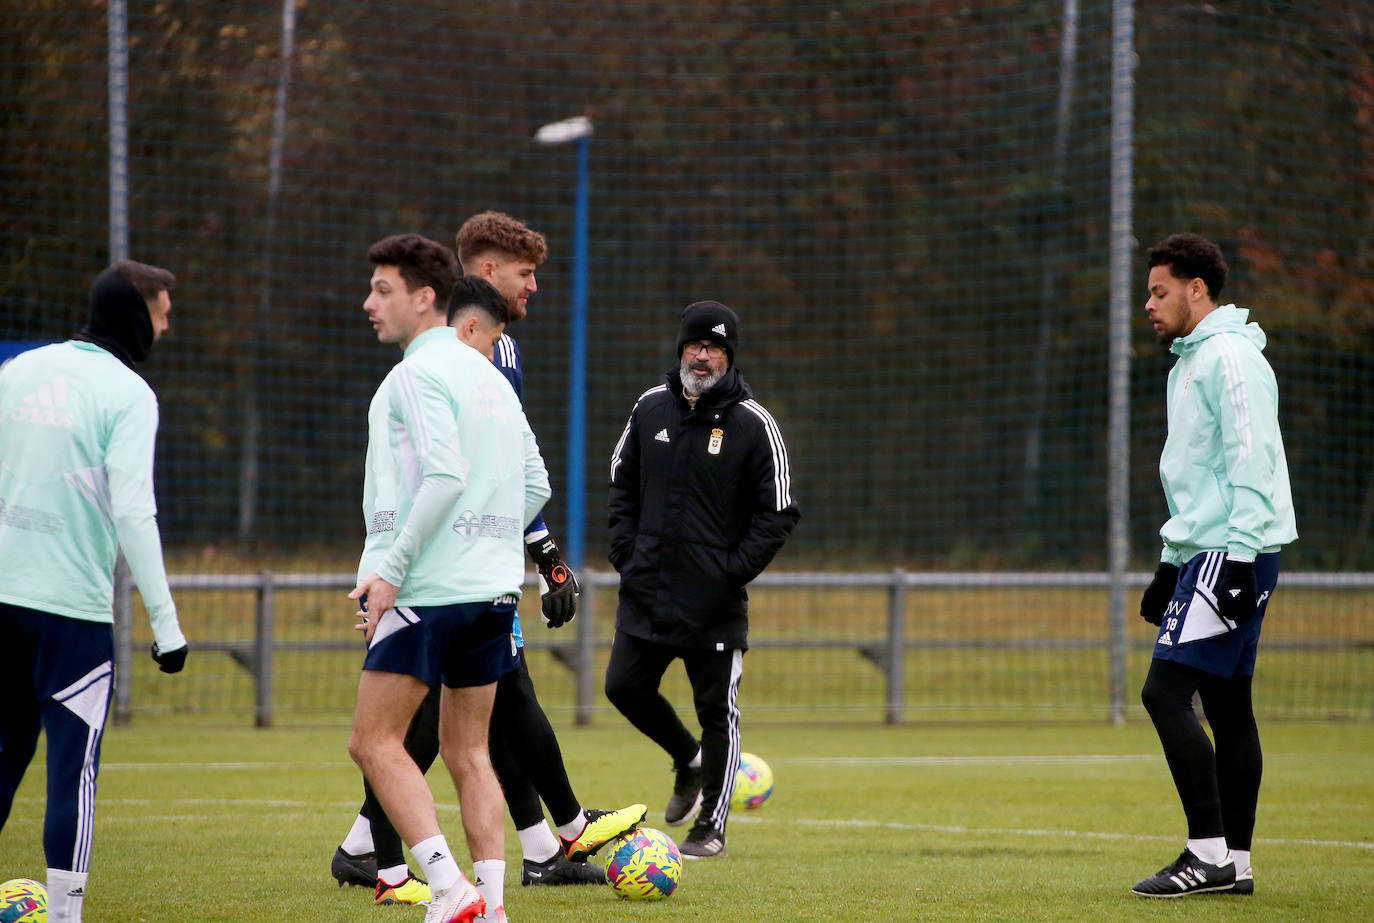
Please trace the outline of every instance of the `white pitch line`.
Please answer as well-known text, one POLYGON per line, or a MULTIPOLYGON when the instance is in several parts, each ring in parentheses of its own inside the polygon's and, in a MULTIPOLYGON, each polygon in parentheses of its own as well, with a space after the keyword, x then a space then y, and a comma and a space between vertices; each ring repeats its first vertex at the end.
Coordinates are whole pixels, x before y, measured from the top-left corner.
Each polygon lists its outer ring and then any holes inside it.
MULTIPOLYGON (((323 808, 356 808, 358 800, 324 802, 281 799, 250 799, 178 798, 164 799, 101 797, 97 800, 100 807, 116 807, 179 806, 225 808, 270 808, 277 810, 317 811, 323 808)), ((16 798, 15 804, 35 806, 41 808, 47 803, 44 797, 16 798)), ((459 805, 436 801, 436 809, 440 812, 459 812, 459 805)), ((133 819, 140 822, 158 819, 152 815, 140 813, 139 817, 133 819)), ((177 817, 182 815, 165 815, 162 817, 177 817)))
MULTIPOLYGON (((944 825, 850 819, 831 820, 799 818, 794 823, 808 826, 859 827, 979 835, 998 835, 1129 840, 1133 841, 1178 840, 1178 835, 1155 835, 1086 831, 1007 828, 982 828, 959 825, 944 825)), ((1255 838, 1256 843, 1271 845, 1323 846, 1374 850, 1374 842, 1279 838, 1255 838)))
MULTIPOLYGON (((890 756, 782 757, 770 758, 769 763, 796 765, 882 766, 1007 765, 1039 763, 1046 764, 1087 763, 1154 762, 1162 760, 1162 754, 1084 754, 1080 755, 998 755, 976 756, 890 756)), ((309 762, 233 761, 198 762, 169 762, 102 762, 101 771, 148 771, 192 769, 199 770, 247 771, 293 769, 354 769, 357 765, 350 761, 309 762)))
MULTIPOLYGON (((1177 841, 1178 835, 1154 835, 1113 832, 992 827, 980 827, 855 819, 780 818, 759 816, 742 812, 733 812, 732 823, 795 824, 805 826, 866 828, 981 836, 1049 837, 1137 841, 1177 841)), ((171 806, 254 807, 311 811, 326 807, 352 807, 356 801, 326 803, 283 799, 205 799, 175 798, 166 800, 101 798, 99 804, 105 806, 142 806, 156 804, 171 806)), ((1329 847, 1374 850, 1374 842, 1284 838, 1255 838, 1256 843, 1266 845, 1329 847)), ((136 820, 142 822, 191 817, 193 815, 166 815, 159 818, 141 814, 136 820)), ((458 813, 458 806, 439 802, 435 808, 442 813, 458 813)), ((20 798, 18 804, 42 805, 46 801, 41 798, 20 798)), ((223 815, 206 815, 218 818, 223 815)))
POLYGON ((120 771, 152 771, 172 769, 219 770, 239 771, 244 770, 320 769, 356 768, 356 764, 350 761, 310 762, 173 762, 101 763, 100 768, 102 772, 109 770, 120 771))
POLYGON ((979 756, 902 756, 880 757, 847 756, 833 757, 788 757, 770 758, 769 763, 860 766, 980 765, 1043 763, 1047 764, 1086 763, 1152 762, 1162 760, 1162 754, 1086 754, 1082 755, 1001 755, 979 756))

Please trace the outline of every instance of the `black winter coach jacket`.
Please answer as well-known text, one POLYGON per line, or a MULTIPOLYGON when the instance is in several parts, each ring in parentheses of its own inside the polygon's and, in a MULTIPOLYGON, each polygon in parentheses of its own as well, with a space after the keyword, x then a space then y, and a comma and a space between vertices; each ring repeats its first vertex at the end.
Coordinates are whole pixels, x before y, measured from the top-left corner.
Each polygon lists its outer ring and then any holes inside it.
POLYGON ((724 649, 747 649, 747 584, 765 569, 801 517, 792 495, 790 465, 781 430, 733 366, 692 408, 683 395, 676 366, 667 373, 666 383, 641 394, 612 456, 609 500, 610 560, 621 576, 616 629, 646 640, 679 646, 724 649))

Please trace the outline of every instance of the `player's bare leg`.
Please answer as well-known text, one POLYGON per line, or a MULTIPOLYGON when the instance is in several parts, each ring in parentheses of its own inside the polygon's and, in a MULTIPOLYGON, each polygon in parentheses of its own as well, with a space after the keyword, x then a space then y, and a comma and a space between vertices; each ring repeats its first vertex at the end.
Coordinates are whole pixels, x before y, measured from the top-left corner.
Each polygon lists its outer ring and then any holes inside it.
POLYGON ((404 748, 404 739, 410 720, 429 688, 413 676, 372 670, 361 671, 353 732, 349 742, 349 751, 370 782, 384 810, 404 841, 421 860, 432 889, 432 901, 425 920, 472 920, 485 908, 480 895, 459 869, 438 825, 432 792, 418 766, 404 748))
POLYGON ((490 762, 488 734, 496 683, 476 687, 442 688, 440 711, 440 754, 449 771, 459 798, 460 809, 469 850, 474 862, 474 881, 492 913, 503 907, 503 889, 505 845, 505 803, 501 788, 490 762))
POLYGON ((412 716, 427 692, 426 684, 409 675, 363 669, 360 676, 353 730, 349 742, 349 753, 367 777, 392 822, 406 843, 413 844, 439 834, 432 792, 415 762, 404 749, 404 737, 412 716))

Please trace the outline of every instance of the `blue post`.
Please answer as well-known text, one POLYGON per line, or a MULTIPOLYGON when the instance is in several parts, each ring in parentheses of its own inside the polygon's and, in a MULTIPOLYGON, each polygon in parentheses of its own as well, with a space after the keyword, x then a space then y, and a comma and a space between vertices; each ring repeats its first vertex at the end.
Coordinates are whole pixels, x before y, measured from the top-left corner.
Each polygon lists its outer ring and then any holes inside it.
POLYGON ((575 212, 570 353, 567 464, 567 558, 574 570, 580 570, 584 562, 586 527, 585 465, 586 445, 586 365, 587 317, 589 158, 590 133, 577 140, 577 178, 575 212))

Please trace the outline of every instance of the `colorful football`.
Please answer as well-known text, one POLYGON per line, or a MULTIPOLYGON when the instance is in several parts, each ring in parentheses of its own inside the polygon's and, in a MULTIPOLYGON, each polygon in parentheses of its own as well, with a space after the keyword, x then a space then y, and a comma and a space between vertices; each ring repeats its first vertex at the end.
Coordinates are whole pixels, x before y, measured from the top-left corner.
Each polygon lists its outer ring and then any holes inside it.
POLYGON ((47 909, 48 905, 46 888, 42 882, 26 878, 20 878, 7 881, 0 885, 0 923, 44 923, 48 918, 47 909))
POLYGON ((676 844, 666 833, 656 829, 640 827, 611 843, 605 871, 611 887, 620 898, 630 900, 661 900, 671 895, 681 880, 684 861, 676 844))
POLYGON ((756 755, 742 752, 731 799, 731 806, 735 808, 756 809, 763 805, 772 794, 774 787, 774 778, 772 770, 764 760, 756 755))

